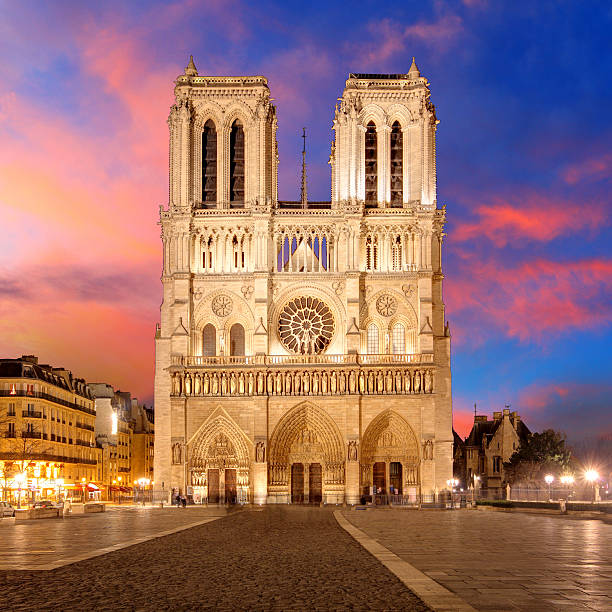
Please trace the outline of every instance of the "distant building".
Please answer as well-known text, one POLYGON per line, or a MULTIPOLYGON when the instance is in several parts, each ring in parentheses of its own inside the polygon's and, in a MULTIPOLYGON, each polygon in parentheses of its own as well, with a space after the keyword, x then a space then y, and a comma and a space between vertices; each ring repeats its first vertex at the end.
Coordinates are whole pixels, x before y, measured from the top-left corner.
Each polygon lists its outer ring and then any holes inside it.
POLYGON ((101 450, 100 461, 98 467, 98 478, 104 486, 105 494, 108 499, 114 499, 121 495, 131 495, 136 484, 141 479, 153 480, 153 444, 154 440, 153 411, 138 404, 138 400, 132 397, 129 392, 117 391, 108 383, 90 383, 88 387, 95 402, 97 415, 95 429, 96 441, 101 450))
POLYGON ((453 478, 459 481, 458 488, 468 488, 465 441, 463 441, 453 428, 453 478))
POLYGON ((468 437, 465 441, 465 483, 468 488, 473 486, 488 489, 500 489, 504 483, 504 469, 503 465, 519 447, 522 441, 527 439, 531 432, 524 423, 516 412, 512 412, 506 407, 503 411, 493 412, 493 420, 488 420, 487 415, 475 415, 472 429, 468 437))
POLYGON ((39 364, 37 356, 27 355, 17 359, 0 359, 0 484, 3 498, 15 502, 19 496, 21 501, 70 496, 86 489, 92 494, 99 489, 95 484, 98 450, 95 444, 94 432, 96 415, 94 402, 83 379, 76 378, 66 369, 39 364))

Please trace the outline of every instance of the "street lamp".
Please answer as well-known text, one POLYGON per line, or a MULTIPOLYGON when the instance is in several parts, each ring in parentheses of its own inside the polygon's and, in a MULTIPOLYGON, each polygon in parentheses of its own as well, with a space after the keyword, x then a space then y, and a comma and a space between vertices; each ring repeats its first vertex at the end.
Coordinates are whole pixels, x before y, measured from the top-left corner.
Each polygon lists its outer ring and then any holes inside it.
POLYGON ((550 474, 547 474, 544 478, 544 479, 548 486, 549 492, 549 501, 551 501, 552 500, 551 489, 552 482, 554 481, 554 476, 550 474))
POLYGON ((21 509, 21 494, 22 486, 26 483, 27 479, 27 475, 24 471, 16 474, 14 479, 18 486, 18 509, 21 509))
POLYGON ((597 471, 593 469, 590 469, 585 472, 585 479, 589 482, 593 484, 594 490, 594 501, 597 502, 599 501, 599 489, 597 485, 597 481, 599 480, 599 475, 597 471))
POLYGON ((453 499, 454 487, 456 487, 459 483, 460 482, 456 479, 452 478, 448 480, 447 481, 447 486, 449 487, 450 491, 450 506, 452 510, 453 508, 453 499))

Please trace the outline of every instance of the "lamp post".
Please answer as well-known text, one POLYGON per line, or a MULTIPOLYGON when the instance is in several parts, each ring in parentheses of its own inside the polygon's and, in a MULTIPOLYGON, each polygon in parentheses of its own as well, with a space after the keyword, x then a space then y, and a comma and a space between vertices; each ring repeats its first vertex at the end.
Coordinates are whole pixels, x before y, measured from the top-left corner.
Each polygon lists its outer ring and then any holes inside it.
POLYGON ((21 494, 22 486, 26 483, 27 479, 27 474, 24 472, 20 472, 16 474, 14 479, 18 486, 18 509, 21 509, 21 494))
POLYGON ((452 478, 448 480, 447 481, 447 486, 449 487, 450 491, 450 507, 452 510, 454 506, 453 497, 454 487, 458 485, 459 483, 460 482, 456 479, 452 478))
POLYGON ((597 482, 599 478, 599 475, 597 471, 593 469, 590 469, 585 472, 585 479, 593 485, 594 489, 594 502, 599 502, 599 489, 597 485, 597 482))
POLYGON ((544 479, 548 486, 549 496, 549 501, 552 501, 551 488, 552 483, 554 480, 554 476, 550 474, 547 474, 544 479))

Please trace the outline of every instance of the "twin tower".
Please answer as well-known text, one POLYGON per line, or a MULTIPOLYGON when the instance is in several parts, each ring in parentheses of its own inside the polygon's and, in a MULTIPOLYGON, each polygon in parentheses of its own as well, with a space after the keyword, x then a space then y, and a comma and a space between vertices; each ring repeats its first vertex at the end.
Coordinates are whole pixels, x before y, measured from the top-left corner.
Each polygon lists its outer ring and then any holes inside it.
POLYGON ((159 499, 180 491, 199 503, 357 503, 363 498, 407 504, 445 489, 452 474, 450 335, 443 315, 441 259, 444 216, 436 201, 435 138, 437 120, 428 85, 413 62, 408 74, 350 74, 333 118, 334 140, 331 153, 331 202, 279 201, 277 183, 277 117, 266 79, 260 76, 220 77, 200 76, 192 60, 176 81, 175 98, 168 121, 170 131, 169 204, 160 210, 163 257, 161 322, 156 332, 155 413, 155 490, 159 499))

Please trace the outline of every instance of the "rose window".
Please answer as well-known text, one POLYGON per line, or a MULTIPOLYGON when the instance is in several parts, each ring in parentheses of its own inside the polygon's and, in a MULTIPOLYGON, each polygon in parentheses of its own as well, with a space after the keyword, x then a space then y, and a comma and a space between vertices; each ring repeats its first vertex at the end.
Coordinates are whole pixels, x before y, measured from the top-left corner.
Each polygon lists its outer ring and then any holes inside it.
POLYGON ((394 315, 397 309, 397 301, 392 295, 384 294, 377 299, 376 306, 377 310, 382 316, 389 317, 394 315))
POLYGON ((288 302, 284 307, 279 318, 279 332, 280 340, 287 350, 299 354, 318 354, 323 352, 331 341, 334 331, 334 318, 328 306, 318 298, 312 297, 298 297, 288 302))

